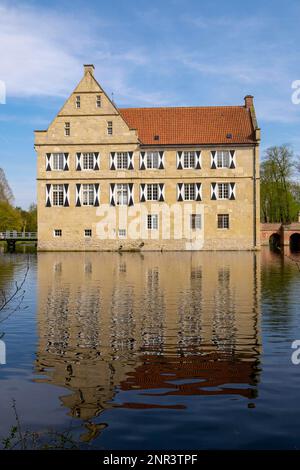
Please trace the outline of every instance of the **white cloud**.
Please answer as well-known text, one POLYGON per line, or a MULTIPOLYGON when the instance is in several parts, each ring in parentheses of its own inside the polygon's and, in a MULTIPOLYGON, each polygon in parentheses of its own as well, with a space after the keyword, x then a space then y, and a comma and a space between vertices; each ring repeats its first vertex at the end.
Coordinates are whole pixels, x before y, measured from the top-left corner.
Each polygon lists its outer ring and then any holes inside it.
POLYGON ((81 14, 79 20, 69 16, 60 16, 57 11, 53 13, 43 8, 32 9, 21 4, 12 7, 5 2, 0 3, 0 42, 1 46, 0 79, 6 83, 8 97, 53 96, 59 96, 66 97, 76 85, 82 75, 82 63, 95 63, 97 76, 104 88, 115 92, 115 98, 128 103, 133 98, 135 103, 156 104, 164 104, 168 101, 162 93, 153 92, 145 93, 141 89, 136 90, 130 83, 129 77, 135 67, 143 67, 147 62, 147 56, 141 48, 120 46, 120 44, 109 44, 105 38, 105 28, 112 27, 109 23, 90 18, 86 22, 81 14))

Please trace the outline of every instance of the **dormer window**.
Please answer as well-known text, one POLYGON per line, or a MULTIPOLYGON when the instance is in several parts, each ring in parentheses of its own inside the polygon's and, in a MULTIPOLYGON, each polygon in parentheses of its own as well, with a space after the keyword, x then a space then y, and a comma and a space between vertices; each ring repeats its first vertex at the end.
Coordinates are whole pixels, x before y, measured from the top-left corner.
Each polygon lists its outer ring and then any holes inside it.
POLYGON ((76 108, 80 108, 80 97, 78 94, 76 97, 76 108))
POLYGON ((101 108, 101 95, 97 95, 96 98, 96 106, 97 108, 101 108))
POLYGON ((65 129, 64 127, 65 131, 65 136, 70 136, 70 122, 65 122, 65 129))
POLYGON ((108 135, 112 135, 113 133, 113 125, 112 121, 108 121, 107 124, 107 133, 108 135))

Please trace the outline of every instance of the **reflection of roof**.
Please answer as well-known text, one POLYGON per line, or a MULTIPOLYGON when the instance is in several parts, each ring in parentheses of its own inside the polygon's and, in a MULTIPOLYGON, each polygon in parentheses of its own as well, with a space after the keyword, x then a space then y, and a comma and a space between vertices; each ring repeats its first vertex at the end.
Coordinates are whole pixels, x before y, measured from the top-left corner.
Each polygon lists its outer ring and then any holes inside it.
MULTIPOLYGON (((183 357, 153 356, 146 356, 142 358, 143 363, 136 368, 133 372, 129 372, 126 379, 120 383, 120 389, 124 391, 131 390, 151 390, 164 389, 160 393, 156 391, 152 393, 147 392, 143 395, 151 396, 212 395, 230 395, 235 394, 243 396, 247 398, 253 398, 256 392, 252 387, 256 385, 256 359, 242 361, 240 358, 232 357, 226 358, 225 354, 215 353, 204 355, 191 355, 183 357), (230 387, 225 385, 230 383, 230 387)), ((122 404, 132 408, 135 404, 122 404)))
POLYGON ((137 129, 138 135, 142 144, 150 145, 209 144, 255 143, 255 138, 252 123, 250 110, 243 106, 219 106, 214 107, 171 107, 149 108, 118 108, 119 112, 130 128, 137 129))

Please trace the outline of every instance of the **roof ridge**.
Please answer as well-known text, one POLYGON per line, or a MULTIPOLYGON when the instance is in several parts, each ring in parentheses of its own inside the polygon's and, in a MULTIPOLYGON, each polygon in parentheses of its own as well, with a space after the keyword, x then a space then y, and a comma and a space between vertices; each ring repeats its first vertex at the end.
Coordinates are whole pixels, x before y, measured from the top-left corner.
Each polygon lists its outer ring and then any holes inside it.
POLYGON ((243 105, 215 105, 213 106, 167 106, 139 107, 117 107, 118 110, 151 110, 170 109, 202 109, 223 108, 241 108, 246 110, 245 106, 243 105))

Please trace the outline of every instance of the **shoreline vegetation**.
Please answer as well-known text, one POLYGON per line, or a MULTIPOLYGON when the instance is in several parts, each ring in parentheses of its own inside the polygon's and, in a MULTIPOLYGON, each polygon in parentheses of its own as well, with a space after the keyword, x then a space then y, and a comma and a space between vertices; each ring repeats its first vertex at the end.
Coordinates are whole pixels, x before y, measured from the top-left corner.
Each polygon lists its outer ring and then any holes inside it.
POLYGON ((4 170, 0 167, 0 231, 13 230, 19 231, 36 232, 37 230, 37 209, 36 204, 31 204, 28 210, 25 210, 20 207, 14 206, 14 196, 6 177, 4 170))

